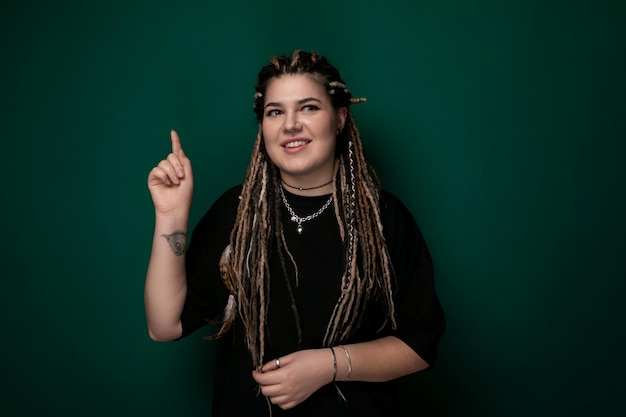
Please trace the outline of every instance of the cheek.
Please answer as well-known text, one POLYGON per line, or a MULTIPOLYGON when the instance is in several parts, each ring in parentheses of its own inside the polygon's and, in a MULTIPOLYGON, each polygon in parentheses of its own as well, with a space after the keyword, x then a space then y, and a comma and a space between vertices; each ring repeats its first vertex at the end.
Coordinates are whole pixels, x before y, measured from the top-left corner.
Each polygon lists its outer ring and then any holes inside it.
POLYGON ((325 134, 328 136, 335 136, 336 134, 337 127, 336 120, 332 119, 327 121, 324 125, 325 134))
POLYGON ((262 133, 264 137, 270 137, 271 139, 272 133, 272 129, 271 127, 272 125, 264 120, 261 125, 262 133))

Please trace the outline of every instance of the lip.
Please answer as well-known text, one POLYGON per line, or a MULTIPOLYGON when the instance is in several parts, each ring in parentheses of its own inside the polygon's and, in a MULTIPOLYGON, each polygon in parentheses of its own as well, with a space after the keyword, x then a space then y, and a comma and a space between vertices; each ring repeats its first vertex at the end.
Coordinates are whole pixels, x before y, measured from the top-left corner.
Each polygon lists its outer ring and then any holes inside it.
POLYGON ((311 141, 310 139, 298 137, 294 137, 287 140, 282 141, 279 145, 287 151, 295 151, 299 150, 308 145, 311 141), (304 145, 297 146, 293 147, 287 147, 288 143, 289 144, 294 142, 304 142, 304 145))

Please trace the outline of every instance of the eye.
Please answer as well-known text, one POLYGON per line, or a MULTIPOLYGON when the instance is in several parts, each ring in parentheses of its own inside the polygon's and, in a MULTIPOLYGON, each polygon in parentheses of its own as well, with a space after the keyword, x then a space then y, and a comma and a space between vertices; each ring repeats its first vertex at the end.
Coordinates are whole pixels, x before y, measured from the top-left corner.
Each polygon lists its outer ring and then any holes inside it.
POLYGON ((280 115, 282 112, 278 109, 269 109, 266 113, 265 115, 269 117, 274 117, 280 115))
POLYGON ((308 104, 304 106, 303 106, 302 110, 306 112, 310 112, 314 111, 319 110, 319 107, 313 104, 308 104))

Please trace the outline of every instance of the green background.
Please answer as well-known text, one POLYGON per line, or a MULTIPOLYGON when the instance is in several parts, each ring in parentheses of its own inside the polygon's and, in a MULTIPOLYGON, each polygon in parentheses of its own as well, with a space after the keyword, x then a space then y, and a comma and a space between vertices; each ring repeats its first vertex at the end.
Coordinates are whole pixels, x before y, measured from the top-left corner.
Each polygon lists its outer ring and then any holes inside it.
POLYGON ((26 1, 7 1, 0 6, 1 176, 1 249, 0 312, 2 318, 0 414, 17 416, 210 416, 213 346, 198 333, 180 342, 161 344, 148 340, 141 294, 152 238, 153 210, 145 180, 150 169, 169 152, 169 129, 176 128, 195 167, 196 191, 191 222, 195 223, 219 193, 242 180, 256 132, 252 103, 256 73, 272 54, 290 53, 294 48, 316 49, 340 68, 352 92, 369 100, 353 108, 369 155, 385 186, 406 201, 424 231, 435 261, 438 290, 449 321, 436 368, 404 379, 404 386, 419 416, 624 416, 626 247, 626 1, 319 1, 302 3, 290 1, 26 1))

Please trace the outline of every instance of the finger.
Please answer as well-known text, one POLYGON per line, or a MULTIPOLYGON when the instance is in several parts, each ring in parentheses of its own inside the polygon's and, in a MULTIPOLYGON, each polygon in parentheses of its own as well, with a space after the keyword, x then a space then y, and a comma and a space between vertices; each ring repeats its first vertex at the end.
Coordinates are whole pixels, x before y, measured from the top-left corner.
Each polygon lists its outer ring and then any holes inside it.
POLYGON ((299 402, 291 399, 289 395, 283 394, 276 394, 274 395, 266 395, 269 399, 271 403, 276 405, 285 410, 295 407, 299 402))
POLYGON ((170 153, 167 158, 167 162, 169 162, 178 178, 182 178, 185 176, 185 172, 183 164, 179 156, 173 153, 170 153))
POLYGON ((289 398, 285 395, 281 395, 277 396, 268 396, 270 400, 270 402, 284 409, 286 409, 284 407, 288 404, 289 398))
POLYGON ((277 364, 275 359, 268 362, 266 363, 262 366, 260 371, 264 373, 265 372, 276 370, 280 368, 283 364, 281 362, 279 367, 278 364, 277 364))
POLYGON ((190 159, 188 158, 182 149, 180 151, 179 159, 181 162, 183 166, 183 176, 190 180, 191 182, 193 179, 193 173, 190 159))
POLYGON ((176 169, 169 160, 161 160, 157 166, 159 168, 163 171, 171 183, 175 184, 179 184, 180 182, 180 178, 176 171, 176 169))
POLYGON ((271 399, 273 403, 285 402, 289 399, 287 394, 283 393, 283 390, 280 385, 272 385, 268 386, 259 386, 262 395, 271 399))
POLYGON ((156 185, 160 183, 167 185, 171 185, 171 181, 165 171, 157 166, 152 169, 149 174, 148 179, 148 185, 156 185))
POLYGON ((171 133, 172 152, 176 155, 182 150, 182 147, 180 139, 178 133, 174 130, 172 128, 171 133))
POLYGON ((252 377, 259 385, 264 386, 271 386, 279 384, 282 378, 273 369, 265 372, 261 371, 252 371, 252 377))
MULTIPOLYGON (((261 370, 253 370, 252 372, 252 376, 255 381, 261 385, 268 385, 270 381, 268 379, 268 375, 261 370)), ((270 379, 271 381, 271 376, 270 379)))
POLYGON ((290 402, 286 402, 279 404, 279 405, 281 409, 286 410, 293 408, 301 402, 297 401, 288 401, 290 402))

